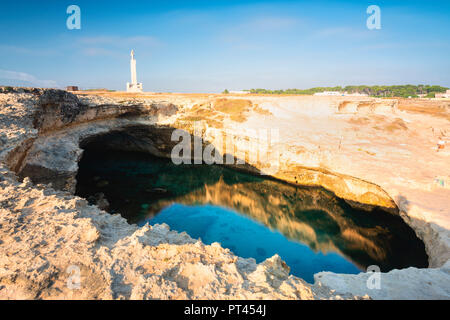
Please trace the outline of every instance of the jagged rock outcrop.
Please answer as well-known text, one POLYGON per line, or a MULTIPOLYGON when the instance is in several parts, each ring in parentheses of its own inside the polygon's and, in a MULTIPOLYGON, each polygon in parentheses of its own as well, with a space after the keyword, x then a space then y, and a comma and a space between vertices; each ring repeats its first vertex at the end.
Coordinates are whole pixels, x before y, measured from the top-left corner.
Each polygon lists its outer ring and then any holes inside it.
POLYGON ((0 219, 2 237, 0 244, 0 298, 5 299, 207 299, 265 299, 269 298, 292 299, 351 298, 351 295, 336 295, 328 288, 310 286, 300 279, 289 275, 287 266, 276 256, 258 265, 251 259, 239 258, 217 244, 207 246, 183 233, 172 232, 167 225, 146 226, 142 228, 129 224, 119 215, 112 215, 88 205, 87 201, 42 185, 34 186, 27 177, 21 184, 5 167, 1 168, 0 219), (75 278, 80 274, 80 282, 75 278))

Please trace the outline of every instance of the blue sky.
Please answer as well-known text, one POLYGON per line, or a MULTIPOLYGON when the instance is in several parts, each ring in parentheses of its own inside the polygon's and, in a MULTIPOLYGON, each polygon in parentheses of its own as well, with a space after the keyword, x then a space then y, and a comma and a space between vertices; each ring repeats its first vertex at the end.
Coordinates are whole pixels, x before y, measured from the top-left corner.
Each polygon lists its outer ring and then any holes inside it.
POLYGON ((131 49, 135 49, 138 69, 138 81, 143 82, 145 91, 181 92, 220 92, 224 89, 234 90, 256 88, 280 89, 359 84, 435 84, 450 87, 450 1, 222 1, 218 0, 200 1, 68 1, 2 1, 0 12, 0 84, 51 87, 77 85, 83 88, 108 88, 123 91, 129 78, 129 54, 131 49), (75 4, 81 8, 81 30, 68 30, 66 26, 67 6, 75 4), (366 28, 367 6, 377 4, 381 10, 381 30, 370 30, 366 28))

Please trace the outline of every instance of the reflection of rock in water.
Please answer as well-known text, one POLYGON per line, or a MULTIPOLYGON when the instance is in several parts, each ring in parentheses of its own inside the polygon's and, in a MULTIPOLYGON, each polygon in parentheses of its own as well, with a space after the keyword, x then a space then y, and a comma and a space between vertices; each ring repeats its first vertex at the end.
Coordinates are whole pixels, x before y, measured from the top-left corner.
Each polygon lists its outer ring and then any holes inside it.
POLYGON ((422 259, 426 263, 426 256, 416 249, 423 245, 415 236, 413 230, 408 227, 399 216, 377 210, 370 212, 355 210, 326 190, 315 188, 300 188, 275 181, 269 180, 228 184, 222 178, 214 184, 205 184, 203 188, 194 190, 190 193, 174 198, 161 200, 156 203, 149 212, 152 216, 161 209, 174 202, 185 204, 203 204, 208 203, 229 208, 245 214, 266 225, 279 231, 287 237, 306 244, 315 251, 328 252, 339 252, 347 256, 355 263, 364 268, 372 264, 377 264, 383 269, 401 268, 410 266, 410 258, 416 256, 422 259))
POLYGON ((302 188, 258 176, 253 176, 234 171, 225 167, 189 165, 175 166, 168 160, 140 154, 110 152, 96 153, 89 150, 80 163, 77 194, 84 196, 95 193, 95 184, 91 183, 90 177, 103 175, 110 183, 101 189, 105 194, 113 211, 120 212, 132 223, 144 221, 158 213, 161 209, 175 202, 187 205, 204 204, 211 204, 229 208, 246 215, 283 234, 288 238, 305 244, 316 251, 341 253, 363 268, 373 264, 380 266, 382 271, 412 266, 427 267, 427 258, 423 244, 399 216, 375 209, 370 212, 353 209, 348 204, 322 188, 302 188), (128 203, 123 199, 134 199, 128 203))

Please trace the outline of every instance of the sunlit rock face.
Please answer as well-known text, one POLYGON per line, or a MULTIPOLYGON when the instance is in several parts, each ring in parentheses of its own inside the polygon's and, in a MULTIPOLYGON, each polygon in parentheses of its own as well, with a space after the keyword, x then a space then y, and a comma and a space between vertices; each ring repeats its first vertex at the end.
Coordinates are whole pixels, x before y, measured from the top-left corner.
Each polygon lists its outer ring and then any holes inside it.
MULTIPOLYGON (((417 238, 413 230, 397 215, 375 208, 371 211, 355 209, 332 193, 321 188, 309 188, 295 186, 261 176, 250 175, 221 166, 195 165, 175 165, 168 159, 158 158, 147 154, 102 150, 99 142, 93 141, 84 145, 85 153, 79 165, 77 195, 87 198, 100 195, 108 200, 110 212, 119 213, 131 223, 144 224, 148 222, 166 223, 178 231, 186 231, 193 237, 200 236, 204 242, 219 242, 239 255, 258 258, 258 251, 273 255, 265 246, 270 247, 272 242, 277 241, 270 232, 254 231, 261 243, 253 251, 247 248, 245 232, 233 230, 254 230, 249 221, 232 217, 231 211, 282 235, 286 239, 278 245, 285 246, 297 243, 307 247, 309 251, 303 253, 304 247, 293 248, 282 257, 296 274, 306 279, 312 278, 313 274, 304 275, 301 265, 312 265, 307 256, 316 261, 318 269, 310 268, 316 272, 327 270, 355 273, 377 264, 383 272, 412 266, 427 267, 427 257, 423 243, 417 238), (344 259, 355 267, 343 267, 344 259), (339 264, 341 269, 333 270, 333 264, 339 264), (206 233, 207 229, 216 230, 216 234, 206 233), (174 203, 179 205, 169 209, 174 203), (227 209, 222 211, 216 207, 227 209), (229 234, 220 236, 224 232, 229 234)), ((115 144, 108 144, 111 149, 115 144)))
POLYGON ((448 187, 434 186, 435 172, 445 172, 448 167, 448 152, 423 152, 435 148, 435 132, 448 127, 449 116, 440 102, 404 100, 398 114, 378 116, 364 113, 364 104, 354 103, 339 106, 341 101, 362 99, 343 97, 285 97, 247 96, 254 105, 269 110, 272 116, 248 112, 244 118, 225 116, 224 112, 211 114, 210 105, 215 106, 216 95, 159 95, 137 98, 120 94, 78 95, 79 104, 70 106, 73 97, 48 89, 0 88, 0 221, 1 227, 0 256, 0 298, 5 299, 255 299, 336 299, 367 295, 376 299, 449 299, 449 240, 448 187), (410 268, 383 273, 381 290, 369 290, 366 285, 371 273, 341 275, 330 272, 318 274, 314 286, 308 285, 299 277, 287 276, 288 268, 278 255, 258 264, 251 259, 241 258, 218 245, 204 245, 185 234, 170 230, 164 225, 140 227, 128 224, 120 215, 112 215, 100 210, 102 197, 98 195, 95 206, 73 195, 78 167, 76 155, 82 156, 80 145, 86 138, 139 123, 148 126, 163 123, 172 127, 190 129, 176 125, 179 119, 198 119, 198 110, 192 106, 206 104, 201 117, 209 124, 239 134, 241 128, 277 127, 285 129, 282 169, 278 178, 297 184, 321 185, 352 204, 366 204, 394 208, 424 242, 429 256, 429 269, 410 268), (67 270, 74 262, 80 265, 84 278, 81 290, 67 289, 67 270), (40 167, 50 169, 63 179, 49 180, 40 167), (36 171, 27 178, 25 167, 34 165, 36 171), (199 271, 208 276, 198 278, 199 271))
MULTIPOLYGON (((135 150, 153 152, 164 145, 160 137, 153 142, 142 135, 142 126, 133 127, 133 120, 142 115, 142 121, 147 121, 145 133, 151 133, 154 127, 152 126, 159 117, 167 117, 176 113, 177 107, 170 103, 136 103, 132 101, 119 105, 106 101, 100 105, 91 105, 87 102, 80 101, 76 95, 60 90, 46 90, 37 99, 36 103, 37 107, 33 115, 33 125, 40 136, 25 142, 9 155, 10 168, 17 172, 21 178, 28 177, 35 183, 52 184, 56 189, 74 192, 76 183, 75 176, 78 169, 77 164, 82 154, 82 150, 78 145, 84 140, 88 141, 91 135, 100 135, 105 132, 125 130, 131 132, 130 138, 135 134, 134 143, 131 143, 130 149, 135 150)), ((170 131, 165 139, 170 141, 170 131)), ((160 135, 164 130, 157 130, 160 135)), ((125 149, 126 144, 120 147, 125 149)), ((130 139, 124 141, 130 143, 130 139)))
MULTIPOLYGON (((94 136, 120 133, 122 140, 116 149, 148 152, 155 155, 168 157, 174 144, 169 135, 175 128, 184 130, 192 135, 196 135, 193 125, 199 119, 206 123, 206 127, 222 128, 225 118, 237 124, 245 120, 249 113, 271 115, 249 100, 237 99, 218 99, 204 103, 195 104, 191 109, 187 107, 188 101, 182 100, 179 105, 166 101, 145 100, 137 101, 133 99, 117 101, 95 97, 87 99, 61 90, 45 90, 38 96, 33 117, 33 126, 37 129, 38 136, 19 147, 9 155, 9 166, 22 177, 30 177, 34 183, 51 183, 56 189, 74 192, 77 164, 82 153, 81 145, 94 136)), ((329 171, 325 166, 319 165, 314 161, 301 165, 283 158, 279 162, 279 167, 273 175, 279 179, 300 185, 321 186, 333 192, 350 203, 370 210, 374 206, 381 206, 392 212, 398 211, 396 205, 389 195, 379 186, 351 176, 329 171)), ((224 130, 224 140, 231 138, 233 142, 232 148, 236 151, 231 155, 238 158, 237 150, 250 158, 258 154, 258 150, 248 143, 243 132, 224 130)), ((266 171, 271 162, 266 160, 255 163, 242 159, 250 163, 242 169, 254 172, 266 171)), ((290 156, 289 144, 282 143, 280 153, 290 156)), ((325 101, 322 106, 333 113, 336 108, 325 101)), ((228 152, 224 147, 213 145, 223 155, 228 152)), ((206 136, 202 136, 203 143, 214 143, 206 136)), ((110 141, 102 140, 110 145, 110 141)))

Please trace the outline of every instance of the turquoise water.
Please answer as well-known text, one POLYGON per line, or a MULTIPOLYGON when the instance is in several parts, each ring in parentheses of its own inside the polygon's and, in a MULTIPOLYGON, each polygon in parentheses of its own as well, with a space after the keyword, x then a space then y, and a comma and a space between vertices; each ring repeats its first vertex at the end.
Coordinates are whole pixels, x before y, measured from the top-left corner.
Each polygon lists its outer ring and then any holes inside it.
POLYGON ((163 209, 156 217, 147 220, 150 224, 165 223, 173 229, 181 232, 186 231, 192 238, 200 238, 204 243, 209 244, 219 242, 223 247, 228 248, 237 255, 246 258, 254 258, 258 263, 277 254, 284 260, 291 269, 291 273, 302 278, 307 282, 314 283, 313 274, 322 271, 332 271, 340 273, 359 273, 360 271, 357 267, 339 254, 315 252, 306 245, 289 239, 279 232, 268 228, 264 225, 253 220, 235 211, 218 206, 210 205, 189 206, 180 204, 173 204, 163 209))
POLYGON ((86 198, 94 204, 100 193, 109 201, 109 213, 119 213, 131 223, 142 225, 147 224, 166 223, 174 230, 187 232, 192 238, 200 239, 207 244, 218 242, 239 256, 254 259, 259 263, 278 253, 291 269, 291 273, 312 283, 315 272, 330 271, 340 273, 358 273, 371 265, 378 265, 383 272, 412 266, 425 268, 428 264, 424 246, 412 229, 397 215, 388 213, 378 209, 369 212, 353 208, 330 192, 321 188, 298 187, 264 177, 250 175, 221 166, 197 165, 174 165, 170 160, 155 157, 147 154, 99 150, 97 145, 96 149, 87 149, 79 165, 76 194, 86 198))

